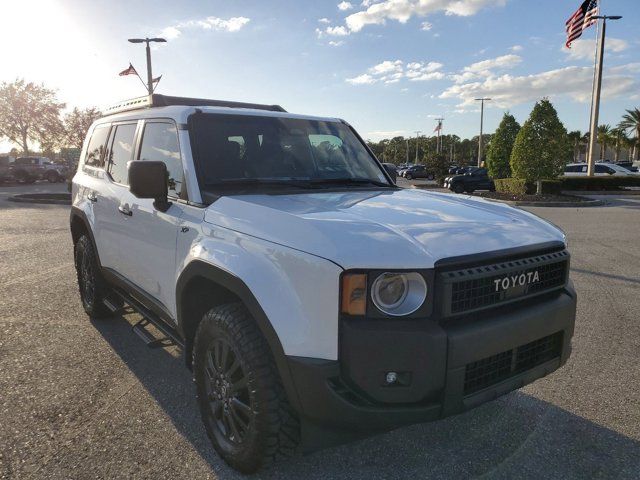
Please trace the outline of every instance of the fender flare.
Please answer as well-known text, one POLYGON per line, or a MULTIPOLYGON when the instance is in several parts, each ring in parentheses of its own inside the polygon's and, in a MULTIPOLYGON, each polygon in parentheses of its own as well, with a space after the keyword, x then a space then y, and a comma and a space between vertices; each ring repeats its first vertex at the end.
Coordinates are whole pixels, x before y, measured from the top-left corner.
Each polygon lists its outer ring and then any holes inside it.
POLYGON ((70 212, 70 222, 69 224, 71 228, 75 219, 79 219, 83 223, 93 247, 94 252, 96 256, 98 263, 100 266, 102 265, 100 260, 99 251, 98 251, 93 232, 91 228, 90 223, 87 217, 85 212, 77 206, 72 206, 70 212))
POLYGON ((251 314, 267 342, 272 353, 282 382, 290 404, 297 412, 302 413, 301 406, 285 353, 279 338, 269 319, 259 303, 249 288, 240 278, 217 266, 201 260, 193 260, 182 271, 176 284, 176 305, 177 327, 181 337, 185 337, 182 299, 184 295, 184 291, 190 280, 197 277, 205 278, 225 288, 234 294, 240 299, 251 314))

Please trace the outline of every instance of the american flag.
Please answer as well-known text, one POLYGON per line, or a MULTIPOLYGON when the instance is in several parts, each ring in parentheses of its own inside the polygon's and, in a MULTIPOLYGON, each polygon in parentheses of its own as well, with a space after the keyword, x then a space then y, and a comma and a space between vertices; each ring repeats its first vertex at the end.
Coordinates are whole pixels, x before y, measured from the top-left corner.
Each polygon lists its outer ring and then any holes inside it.
POLYGON ((582 31, 598 21, 593 17, 598 15, 598 0, 585 0, 572 16, 566 21, 566 30, 567 36, 566 47, 571 49, 571 43, 582 35, 582 31))
POLYGON ((119 76, 133 75, 137 75, 137 72, 130 62, 130 64, 128 68, 124 70, 119 73, 119 76))
POLYGON ((442 121, 438 121, 438 123, 434 130, 434 132, 438 132, 442 130, 442 121))

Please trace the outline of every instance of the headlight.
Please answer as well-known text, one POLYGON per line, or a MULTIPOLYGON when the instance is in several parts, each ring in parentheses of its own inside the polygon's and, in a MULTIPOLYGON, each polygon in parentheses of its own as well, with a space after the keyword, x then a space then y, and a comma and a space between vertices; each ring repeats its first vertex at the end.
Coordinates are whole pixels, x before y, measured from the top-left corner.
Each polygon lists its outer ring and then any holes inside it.
POLYGON ((396 273, 386 272, 378 276, 372 284, 371 297, 374 304, 379 310, 386 314, 394 316, 399 316, 408 315, 416 311, 423 304, 427 294, 427 285, 421 274, 415 272, 405 273, 396 273))

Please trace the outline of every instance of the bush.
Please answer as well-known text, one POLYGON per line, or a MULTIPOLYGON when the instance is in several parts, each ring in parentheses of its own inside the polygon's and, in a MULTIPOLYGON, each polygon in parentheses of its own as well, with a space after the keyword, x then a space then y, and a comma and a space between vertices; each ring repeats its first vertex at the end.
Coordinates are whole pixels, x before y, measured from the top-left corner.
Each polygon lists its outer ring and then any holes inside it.
POLYGON ((496 191, 502 193, 506 193, 518 195, 523 195, 528 193, 528 186, 526 180, 517 178, 506 178, 502 179, 496 179, 494 180, 496 191))
POLYGON ((520 129, 520 126, 512 115, 505 113, 501 122, 493 135, 490 145, 487 151, 486 163, 489 174, 492 178, 507 178, 511 176, 510 159, 514 143, 517 135, 520 129))
POLYGON ((631 176, 627 177, 617 177, 609 176, 605 177, 599 176, 590 177, 584 176, 574 177, 562 177, 558 180, 561 182, 562 190, 616 190, 622 187, 640 187, 640 177, 635 177, 631 176))
MULTIPOLYGON (((537 184, 532 182, 527 182, 523 179, 511 178, 506 178, 504 179, 495 179, 494 181, 497 192, 506 193, 517 195, 532 194, 537 192, 537 184)), ((557 180, 541 180, 542 194, 559 194, 564 188, 562 182, 557 180)))

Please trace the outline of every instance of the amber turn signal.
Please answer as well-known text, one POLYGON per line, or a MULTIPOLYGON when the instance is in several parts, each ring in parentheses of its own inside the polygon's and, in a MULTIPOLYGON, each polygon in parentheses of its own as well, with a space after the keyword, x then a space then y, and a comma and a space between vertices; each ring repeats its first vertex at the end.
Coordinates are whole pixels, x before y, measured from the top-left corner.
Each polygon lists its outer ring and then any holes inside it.
POLYGON ((345 274, 342 278, 342 291, 341 312, 350 315, 365 315, 366 311, 366 304, 367 278, 366 274, 345 274))

